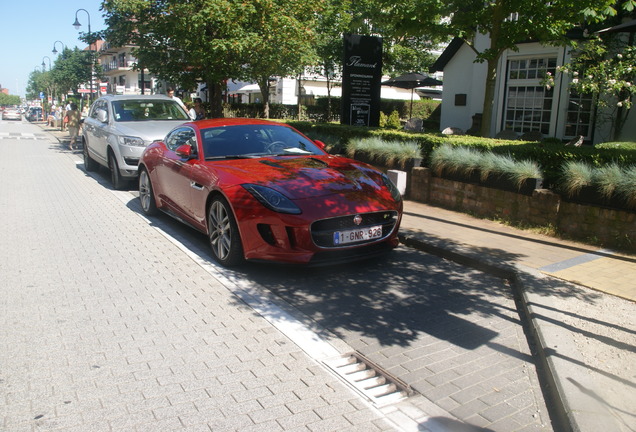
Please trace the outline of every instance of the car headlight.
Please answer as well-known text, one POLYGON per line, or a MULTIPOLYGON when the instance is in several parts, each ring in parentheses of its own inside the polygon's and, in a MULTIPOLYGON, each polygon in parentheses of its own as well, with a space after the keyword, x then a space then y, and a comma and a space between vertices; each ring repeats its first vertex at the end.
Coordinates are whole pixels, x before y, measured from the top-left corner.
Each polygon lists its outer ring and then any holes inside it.
POLYGON ((393 199, 397 202, 399 202, 402 200, 402 196, 399 190, 395 184, 393 182, 386 174, 382 174, 382 178, 384 183, 389 190, 393 199))
POLYGON ((119 136, 118 138, 119 144, 128 146, 139 147, 145 147, 145 143, 143 139, 138 137, 130 136, 119 136))
POLYGON ((287 197, 275 190, 267 187, 253 184, 244 184, 243 187, 249 192, 262 204, 269 209, 279 213, 300 214, 301 210, 287 197))

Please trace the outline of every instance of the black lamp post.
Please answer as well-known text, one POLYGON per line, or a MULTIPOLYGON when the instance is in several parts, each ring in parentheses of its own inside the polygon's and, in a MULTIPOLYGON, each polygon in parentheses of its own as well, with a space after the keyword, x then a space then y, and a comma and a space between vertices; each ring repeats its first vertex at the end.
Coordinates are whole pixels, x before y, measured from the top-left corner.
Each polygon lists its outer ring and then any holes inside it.
POLYGON ((80 8, 75 13, 75 21, 73 25, 77 31, 81 27, 81 23, 78 21, 77 14, 79 11, 83 11, 87 14, 88 20, 88 37, 90 42, 89 47, 90 52, 91 50, 91 67, 89 85, 90 86, 89 101, 90 102, 92 101, 93 85, 93 73, 92 40, 91 32, 90 15, 88 11, 80 8))
POLYGON ((41 64, 43 72, 45 71, 45 67, 46 65, 44 61, 44 59, 48 59, 49 69, 50 72, 51 68, 51 61, 49 57, 48 56, 44 56, 43 59, 42 64, 41 64))
POLYGON ((56 49, 56 45, 58 42, 62 45, 62 49, 63 51, 66 47, 61 41, 57 40, 54 43, 54 44, 52 52, 54 55, 58 53, 58 51, 56 49))

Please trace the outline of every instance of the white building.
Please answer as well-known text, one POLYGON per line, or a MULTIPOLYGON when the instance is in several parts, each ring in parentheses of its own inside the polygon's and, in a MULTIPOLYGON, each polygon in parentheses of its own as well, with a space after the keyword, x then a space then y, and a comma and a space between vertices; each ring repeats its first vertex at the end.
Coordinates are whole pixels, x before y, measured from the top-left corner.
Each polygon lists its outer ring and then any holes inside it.
MULTIPOLYGON (((517 51, 506 50, 500 58, 498 64, 492 119, 489 128, 491 138, 503 130, 513 131, 520 135, 527 132, 538 131, 544 136, 568 140, 580 135, 584 136, 586 140, 594 143, 608 141, 610 134, 610 124, 594 124, 596 105, 591 96, 569 94, 569 77, 556 73, 556 68, 570 62, 570 48, 532 43, 520 43, 517 51), (547 88, 543 81, 543 74, 546 70, 557 77, 553 87, 547 88)), ((459 39, 455 39, 448 46, 432 69, 444 71, 444 87, 440 128, 456 127, 466 130, 474 128, 473 117, 480 118, 483 107, 486 77, 486 63, 475 63, 476 53, 459 39)), ((634 139, 636 135, 636 121, 627 120, 623 130, 623 139, 634 139)), ((476 37, 476 49, 482 51, 489 46, 489 37, 479 33, 476 37)), ((633 111, 629 117, 634 120, 636 115, 633 111)))
POLYGON ((150 94, 155 93, 158 80, 146 70, 142 71, 136 70, 132 70, 137 60, 132 54, 133 46, 128 45, 123 47, 113 47, 108 42, 104 42, 99 49, 99 63, 101 64, 105 77, 104 81, 100 84, 100 93, 115 94, 141 94, 142 88, 142 75, 144 84, 144 94, 150 94))
MULTIPOLYGON (((328 96, 327 82, 326 78, 320 76, 307 74, 297 78, 278 78, 271 81, 270 96, 270 103, 290 105, 294 105, 298 104, 299 93, 302 105, 310 105, 314 99, 328 96)), ((243 85, 234 90, 229 90, 230 96, 233 96, 234 101, 242 103, 262 103, 262 95, 259 86, 256 84, 243 83, 243 85)), ((381 99, 388 99, 411 100, 411 90, 404 89, 386 86, 382 86, 381 91, 381 99)), ((342 97, 341 81, 332 81, 330 93, 332 97, 342 97)), ((417 93, 413 93, 413 100, 419 100, 420 98, 417 93)))

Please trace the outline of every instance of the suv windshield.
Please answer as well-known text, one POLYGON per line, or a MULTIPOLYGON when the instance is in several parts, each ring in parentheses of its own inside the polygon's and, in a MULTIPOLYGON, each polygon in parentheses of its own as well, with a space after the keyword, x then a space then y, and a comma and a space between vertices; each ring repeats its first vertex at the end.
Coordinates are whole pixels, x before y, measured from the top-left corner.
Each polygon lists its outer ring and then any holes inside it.
POLYGON ((113 101, 112 105, 115 121, 119 122, 140 121, 169 120, 181 120, 186 121, 191 119, 176 101, 168 100, 122 100, 120 101, 113 101))

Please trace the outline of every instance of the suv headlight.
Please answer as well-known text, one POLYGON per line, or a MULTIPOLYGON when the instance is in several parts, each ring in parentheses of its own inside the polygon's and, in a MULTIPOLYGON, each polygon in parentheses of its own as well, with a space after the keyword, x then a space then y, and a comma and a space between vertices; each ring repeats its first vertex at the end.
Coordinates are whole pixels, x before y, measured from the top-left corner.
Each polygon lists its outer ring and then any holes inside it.
POLYGON ((275 190, 267 187, 253 184, 243 184, 242 186, 248 191, 262 204, 267 208, 276 212, 292 214, 300 214, 301 210, 287 197, 275 190))
POLYGON ((145 147, 145 143, 143 139, 138 137, 130 136, 119 136, 118 139, 119 144, 128 146, 139 147, 145 147))

